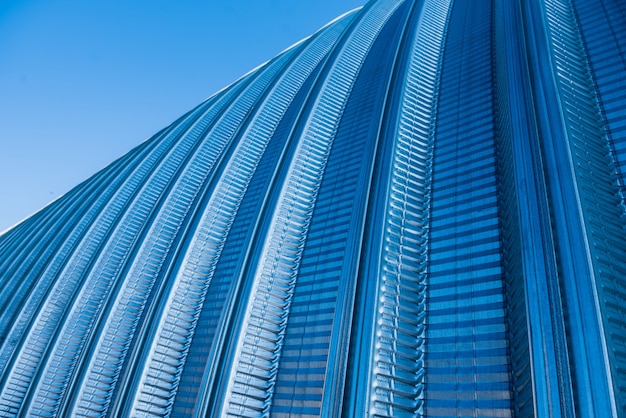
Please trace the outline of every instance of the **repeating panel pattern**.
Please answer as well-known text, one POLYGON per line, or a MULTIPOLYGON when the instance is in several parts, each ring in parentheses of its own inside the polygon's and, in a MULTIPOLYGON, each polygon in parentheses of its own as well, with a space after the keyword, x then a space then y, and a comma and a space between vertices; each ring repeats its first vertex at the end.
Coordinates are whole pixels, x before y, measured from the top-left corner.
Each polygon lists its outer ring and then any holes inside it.
POLYGON ((476 2, 456 0, 451 13, 443 58, 434 146, 427 290, 427 313, 425 339, 425 415, 430 416, 511 416, 510 362, 506 329, 507 315, 504 294, 505 289, 497 188, 493 83, 493 14, 492 2, 476 2))
MULTIPOLYGON (((626 376, 625 371, 626 351, 621 343, 626 325, 626 282, 626 243, 623 238, 625 224, 619 198, 619 170, 613 165, 621 163, 617 154, 610 155, 614 144, 609 140, 597 103, 597 98, 571 2, 563 0, 545 1, 545 24, 551 44, 552 69, 559 100, 561 116, 566 136, 565 145, 571 166, 576 204, 573 208, 578 214, 585 254, 589 259, 587 269, 577 280, 566 280, 565 293, 569 303, 568 314, 570 330, 581 326, 578 337, 582 343, 572 351, 573 371, 579 380, 592 379, 597 382, 592 391, 577 385, 574 390, 580 413, 587 414, 600 409, 611 410, 615 416, 626 411, 626 376), (581 341, 589 339, 583 327, 601 335, 599 342, 581 341), (603 309, 588 309, 602 305, 603 309), (603 373, 603 378, 592 376, 603 373)), ((582 266, 575 266, 580 271, 582 266)))
POLYGON ((378 275, 380 281, 376 309, 374 358, 370 368, 374 373, 370 395, 370 413, 376 416, 412 416, 423 412, 424 340, 425 302, 428 240, 429 232, 435 112, 443 42, 451 1, 427 1, 422 7, 416 27, 401 98, 397 129, 393 153, 393 162, 387 202, 382 261, 378 275))
POLYGON ((618 0, 375 0, 345 14, 212 96, 118 160, 20 224, 0 234, 0 416, 158 417, 177 416, 394 416, 619 416, 626 413, 626 194, 625 6, 618 0))
POLYGON ((271 233, 265 241, 251 293, 251 301, 246 310, 233 365, 236 369, 230 372, 227 399, 231 399, 226 412, 233 415, 245 415, 267 412, 273 383, 276 378, 277 367, 300 262, 319 188, 329 154, 354 78, 375 37, 397 5, 392 1, 376 5, 361 18, 347 42, 345 48, 332 65, 319 95, 316 99, 316 105, 305 127, 278 199, 278 205, 273 216, 271 233))

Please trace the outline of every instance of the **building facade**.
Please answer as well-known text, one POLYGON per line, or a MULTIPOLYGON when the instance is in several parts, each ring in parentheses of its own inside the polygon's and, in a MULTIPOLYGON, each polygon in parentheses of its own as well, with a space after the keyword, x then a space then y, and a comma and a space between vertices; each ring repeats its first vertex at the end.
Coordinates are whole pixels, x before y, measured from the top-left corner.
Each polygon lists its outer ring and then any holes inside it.
POLYGON ((342 16, 217 93, 135 149, 0 237, 0 416, 384 416, 597 417, 626 416, 626 216, 624 176, 626 169, 626 3, 619 0, 375 0, 342 16))

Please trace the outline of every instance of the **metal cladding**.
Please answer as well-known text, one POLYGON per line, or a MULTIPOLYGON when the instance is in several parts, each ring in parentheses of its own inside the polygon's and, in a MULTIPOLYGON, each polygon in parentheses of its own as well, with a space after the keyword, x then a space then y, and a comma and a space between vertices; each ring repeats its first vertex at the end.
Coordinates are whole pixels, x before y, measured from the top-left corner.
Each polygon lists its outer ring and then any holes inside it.
POLYGON ((624 174, 626 170, 626 3, 619 0, 376 0, 339 18, 224 89, 56 201, 0 236, 0 416, 354 416, 492 416, 626 416, 626 220, 624 174))

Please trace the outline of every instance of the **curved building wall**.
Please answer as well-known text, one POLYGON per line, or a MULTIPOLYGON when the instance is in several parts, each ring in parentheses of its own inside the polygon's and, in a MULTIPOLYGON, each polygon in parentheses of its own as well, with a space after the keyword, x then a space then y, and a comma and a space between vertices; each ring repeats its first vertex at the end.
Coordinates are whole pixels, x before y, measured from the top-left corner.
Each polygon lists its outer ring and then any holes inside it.
POLYGON ((619 1, 561 0, 375 0, 344 15, 219 92, 56 201, 0 236, 0 416, 392 416, 620 416, 626 414, 626 218, 624 202, 625 78, 626 10, 619 1))

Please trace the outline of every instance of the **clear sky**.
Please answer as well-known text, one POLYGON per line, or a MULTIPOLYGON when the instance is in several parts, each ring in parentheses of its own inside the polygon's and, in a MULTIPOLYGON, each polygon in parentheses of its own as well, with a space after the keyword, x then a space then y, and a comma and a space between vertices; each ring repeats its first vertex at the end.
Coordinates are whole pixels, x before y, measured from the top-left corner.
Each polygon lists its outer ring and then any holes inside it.
POLYGON ((341 14, 364 4, 364 0, 22 0, 0 0, 0 232, 35 212, 143 141, 213 93, 341 14))

